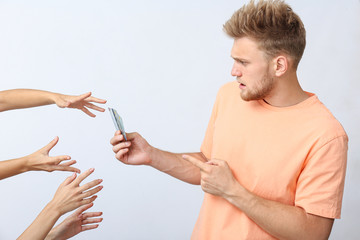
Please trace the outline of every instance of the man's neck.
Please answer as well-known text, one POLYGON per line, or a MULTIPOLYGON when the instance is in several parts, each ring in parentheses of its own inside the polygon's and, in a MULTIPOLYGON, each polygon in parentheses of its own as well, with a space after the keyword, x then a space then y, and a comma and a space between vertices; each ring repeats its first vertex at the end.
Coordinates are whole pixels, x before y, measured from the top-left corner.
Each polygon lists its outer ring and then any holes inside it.
POLYGON ((270 105, 277 107, 287 107, 295 105, 309 98, 309 96, 301 87, 299 83, 297 78, 296 73, 285 77, 277 79, 276 80, 274 88, 268 96, 264 98, 264 101, 270 105))

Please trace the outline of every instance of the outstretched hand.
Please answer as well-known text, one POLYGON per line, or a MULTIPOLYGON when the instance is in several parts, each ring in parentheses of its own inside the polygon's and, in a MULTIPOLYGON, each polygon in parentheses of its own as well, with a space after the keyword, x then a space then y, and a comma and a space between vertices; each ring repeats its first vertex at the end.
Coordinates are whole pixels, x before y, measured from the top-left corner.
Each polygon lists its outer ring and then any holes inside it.
POLYGON ((39 150, 27 156, 26 157, 27 161, 26 162, 27 167, 29 171, 46 171, 50 172, 55 171, 70 171, 80 173, 80 170, 71 166, 77 162, 71 159, 71 157, 67 155, 63 155, 59 156, 51 157, 49 155, 50 150, 58 143, 59 138, 57 137, 48 144, 39 150), (70 160, 67 163, 62 161, 70 160))
POLYGON ((93 202, 97 197, 95 194, 103 189, 103 186, 98 186, 102 181, 102 179, 97 179, 85 184, 81 186, 80 185, 81 182, 94 172, 93 167, 80 175, 76 177, 76 173, 69 177, 60 185, 55 194, 52 200, 49 204, 55 208, 57 212, 58 212, 62 215, 79 207, 93 202))
POLYGON ((90 112, 88 108, 98 111, 103 112, 105 111, 105 109, 95 105, 91 102, 103 104, 106 103, 106 100, 101 99, 91 96, 92 92, 89 92, 84 94, 76 96, 68 95, 58 94, 55 100, 56 105, 61 108, 73 108, 78 109, 82 111, 91 117, 95 117, 96 115, 91 112, 90 112))
POLYGON ((97 228, 99 224, 104 218, 100 218, 102 212, 83 212, 85 211, 93 206, 93 202, 83 206, 79 208, 62 222, 51 230, 45 240, 62 239, 68 239, 80 233, 81 232, 97 228))

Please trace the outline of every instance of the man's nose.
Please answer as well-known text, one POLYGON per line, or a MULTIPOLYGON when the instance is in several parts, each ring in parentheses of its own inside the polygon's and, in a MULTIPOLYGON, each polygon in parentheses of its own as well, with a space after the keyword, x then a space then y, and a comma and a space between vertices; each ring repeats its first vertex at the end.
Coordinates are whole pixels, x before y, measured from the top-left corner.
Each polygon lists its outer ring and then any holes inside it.
POLYGON ((241 71, 240 71, 238 67, 237 69, 236 63, 235 63, 232 68, 231 75, 235 77, 241 77, 242 75, 241 71))

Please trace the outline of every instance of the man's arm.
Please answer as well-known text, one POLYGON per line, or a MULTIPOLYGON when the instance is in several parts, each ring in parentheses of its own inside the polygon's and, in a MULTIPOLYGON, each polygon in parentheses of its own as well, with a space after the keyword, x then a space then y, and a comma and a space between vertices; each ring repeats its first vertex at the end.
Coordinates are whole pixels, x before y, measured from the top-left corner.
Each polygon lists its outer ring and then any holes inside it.
POLYGON ((47 145, 39 150, 27 156, 21 158, 3 161, 0 162, 0 180, 3 179, 29 171, 46 171, 51 172, 56 170, 61 171, 69 171, 76 172, 80 173, 80 170, 70 166, 77 162, 74 160, 69 160, 72 158, 70 156, 64 155, 54 157, 50 157, 49 154, 50 150, 56 145, 59 139, 58 140, 58 136, 47 145))
POLYGON ((28 89, 16 89, 10 90, 0 91, 0 112, 15 109, 27 108, 41 106, 45 105, 54 104, 61 108, 75 108, 80 110, 92 117, 96 116, 87 109, 89 108, 98 111, 104 112, 104 109, 95 105, 90 102, 93 102, 102 104, 106 103, 106 100, 96 98, 91 96, 91 92, 76 96, 67 95, 45 91, 40 90, 28 89))
POLYGON ((331 231, 334 220, 306 213, 305 210, 299 207, 283 204, 278 202, 265 199, 250 192, 241 185, 234 177, 226 161, 218 160, 213 159, 205 163, 191 156, 184 155, 183 158, 201 170, 201 185, 204 192, 221 197, 222 197, 238 208, 264 230, 278 239, 285 239, 289 240, 294 239, 328 239, 331 231))
MULTIPOLYGON (((196 167, 182 159, 182 154, 180 154, 163 151, 152 146, 138 133, 128 133, 127 135, 128 141, 124 141, 123 135, 121 135, 120 131, 117 131, 114 136, 109 142, 113 145, 113 150, 117 159, 126 164, 133 165, 148 165, 153 167, 158 170, 168 174, 180 180, 193 184, 200 184, 200 170, 196 167)), ((204 162, 207 160, 201 152, 196 153, 189 153, 187 154, 200 159, 204 162)))
POLYGON ((85 172, 77 177, 75 173, 71 176, 66 179, 59 187, 56 192, 53 198, 40 213, 34 221, 21 235, 18 240, 32 239, 30 240, 44 240, 56 222, 62 215, 79 207, 93 202, 97 196, 93 194, 95 194, 101 190, 103 186, 96 186, 102 182, 99 178, 81 186, 78 185, 95 170, 94 169, 90 169, 85 172))

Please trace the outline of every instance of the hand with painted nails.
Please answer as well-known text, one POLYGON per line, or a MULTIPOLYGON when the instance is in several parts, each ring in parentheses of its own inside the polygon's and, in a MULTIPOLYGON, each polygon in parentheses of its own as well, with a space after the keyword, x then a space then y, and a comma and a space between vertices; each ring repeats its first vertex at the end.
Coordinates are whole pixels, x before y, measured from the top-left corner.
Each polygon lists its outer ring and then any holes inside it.
POLYGON ((93 206, 93 202, 83 206, 78 209, 50 231, 45 240, 53 240, 68 239, 84 231, 95 229, 99 226, 99 223, 104 219, 101 218, 102 212, 84 212, 93 206))
POLYGON ((88 110, 89 108, 98 111, 103 112, 106 110, 105 109, 95 105, 91 102, 102 104, 106 104, 106 100, 101 99, 91 96, 91 92, 89 92, 84 94, 76 96, 69 95, 59 94, 55 97, 55 102, 58 107, 63 108, 71 108, 78 109, 82 111, 91 117, 97 116, 88 110))

